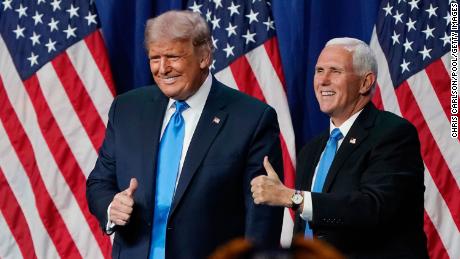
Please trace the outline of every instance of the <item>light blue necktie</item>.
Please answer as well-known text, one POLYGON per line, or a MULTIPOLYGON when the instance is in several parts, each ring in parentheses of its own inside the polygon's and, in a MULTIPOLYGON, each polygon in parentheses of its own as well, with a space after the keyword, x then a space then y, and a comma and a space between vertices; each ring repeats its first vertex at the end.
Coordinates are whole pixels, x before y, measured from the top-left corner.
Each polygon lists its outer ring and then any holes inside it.
POLYGON ((185 123, 181 113, 189 107, 185 101, 176 101, 175 104, 176 109, 164 131, 160 144, 157 162, 157 169, 155 194, 154 215, 152 228, 152 237, 149 258, 160 259, 165 258, 165 246, 167 222, 172 201, 175 191, 176 183, 182 151, 185 129, 185 123))
MULTIPOLYGON (((318 192, 318 193, 322 192, 323 187, 328 173, 335 156, 337 149, 338 141, 344 137, 338 128, 335 128, 331 133, 327 143, 322 157, 319 163, 318 168, 312 190, 312 192, 318 192)), ((309 226, 307 220, 305 231, 305 236, 311 238, 313 235, 311 228, 309 226)))

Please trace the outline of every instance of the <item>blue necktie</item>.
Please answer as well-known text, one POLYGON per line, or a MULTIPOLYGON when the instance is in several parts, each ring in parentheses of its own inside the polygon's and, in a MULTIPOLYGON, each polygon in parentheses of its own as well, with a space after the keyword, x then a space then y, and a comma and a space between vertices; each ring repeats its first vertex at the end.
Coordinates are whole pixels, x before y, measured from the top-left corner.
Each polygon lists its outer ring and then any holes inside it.
MULTIPOLYGON (((338 141, 344 137, 338 128, 335 128, 331 133, 327 143, 322 157, 319 163, 318 168, 315 179, 315 181, 312 188, 312 192, 318 192, 318 193, 322 192, 323 187, 328 173, 335 156, 337 149, 338 141)), ((309 226, 307 220, 305 231, 305 236, 311 238, 313 235, 311 228, 309 226)))
POLYGON ((181 113, 189 107, 185 101, 176 101, 175 104, 176 109, 169 121, 164 131, 160 144, 157 162, 156 189, 155 195, 154 214, 152 230, 152 238, 149 258, 160 259, 165 258, 165 246, 167 222, 172 201, 175 191, 176 183, 182 151, 185 129, 185 123, 181 113))

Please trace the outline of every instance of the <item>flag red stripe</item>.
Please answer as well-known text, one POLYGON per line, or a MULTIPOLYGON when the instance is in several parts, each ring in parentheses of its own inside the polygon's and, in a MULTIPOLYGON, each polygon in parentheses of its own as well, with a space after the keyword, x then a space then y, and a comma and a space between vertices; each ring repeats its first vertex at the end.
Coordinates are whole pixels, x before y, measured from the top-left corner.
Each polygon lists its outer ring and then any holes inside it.
POLYGON ((256 78, 250 65, 245 56, 242 56, 237 59, 229 66, 231 71, 239 90, 260 100, 266 102, 265 98, 262 92, 258 82, 256 78))
POLYGON ((68 258, 72 257, 77 258, 82 258, 62 218, 54 204, 49 194, 41 177, 34 153, 31 143, 22 126, 8 98, 3 82, 0 78, 0 111, 0 119, 20 161, 26 172, 33 190, 36 201, 37 208, 42 221, 61 258, 68 258))
POLYGON ((381 93, 379 85, 377 83, 375 90, 374 97, 373 95, 372 101, 377 108, 381 110, 384 110, 384 108, 381 93))
POLYGON ((25 83, 25 87, 34 107, 35 111, 39 114, 38 119, 39 126, 57 165, 74 196, 85 218, 103 253, 108 257, 110 252, 111 243, 108 237, 103 235, 95 218, 91 216, 86 201, 86 178, 79 165, 55 119, 46 101, 36 76, 31 76, 25 83))
POLYGON ((81 80, 73 66, 69 58, 64 51, 51 62, 62 84, 73 107, 88 135, 95 149, 98 150, 103 141, 105 129, 105 125, 93 103, 81 80))
POLYGON ((428 77, 440 103, 446 115, 449 119, 451 114, 450 111, 450 102, 451 104, 450 95, 450 78, 441 59, 437 59, 432 63, 425 68, 426 73, 428 77))
MULTIPOLYGON (((287 187, 292 188, 296 187, 295 186, 295 169, 289 154, 287 146, 283 136, 280 133, 280 138, 282 153, 283 162, 284 176, 284 183, 287 187)), ((291 215, 292 219, 294 219, 295 215, 295 213, 291 208, 289 211, 291 215)))
POLYGON ((290 188, 294 188, 295 186, 295 170, 291 159, 289 155, 286 143, 282 134, 280 134, 280 138, 282 153, 283 158, 284 178, 284 182, 286 186, 290 188))
POLYGON ((424 217, 424 230, 427 236, 427 246, 430 258, 443 259, 449 259, 449 256, 446 249, 443 244, 437 231, 426 211, 425 210, 424 217))
POLYGON ((403 117, 407 119, 417 128, 421 142, 421 151, 423 159, 432 177, 448 207, 452 215, 454 221, 458 229, 460 229, 460 191, 455 180, 442 155, 440 150, 431 133, 426 123, 407 82, 403 82, 401 86, 396 89, 396 93, 401 111, 403 117))
POLYGON ((21 253, 24 258, 37 258, 33 244, 32 236, 25 217, 23 211, 19 205, 17 200, 7 181, 1 168, 0 169, 0 197, 2 197, 0 200, 0 209, 18 246, 21 253))
POLYGON ((277 75, 280 80, 282 85, 283 85, 284 92, 287 93, 286 85, 286 81, 284 75, 282 67, 282 63, 281 58, 279 52, 279 48, 278 44, 277 37, 272 37, 272 38, 268 40, 264 43, 264 47, 266 51, 267 52, 275 71, 276 71, 277 75))
POLYGON ((116 95, 116 91, 115 86, 113 81, 107 52, 103 39, 99 30, 97 30, 87 36, 84 40, 97 66, 112 94, 114 96, 116 95))

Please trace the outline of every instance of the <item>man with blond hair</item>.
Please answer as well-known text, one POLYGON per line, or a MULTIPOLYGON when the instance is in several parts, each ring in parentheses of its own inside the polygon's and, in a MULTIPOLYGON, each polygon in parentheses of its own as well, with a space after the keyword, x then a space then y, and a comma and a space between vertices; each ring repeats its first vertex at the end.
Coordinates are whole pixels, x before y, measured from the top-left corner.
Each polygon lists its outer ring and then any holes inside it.
POLYGON ((262 158, 268 155, 282 178, 282 161, 276 112, 268 105, 222 84, 211 75, 209 69, 212 59, 212 41, 206 22, 197 14, 187 11, 170 11, 147 21, 145 32, 145 44, 150 62, 150 67, 156 85, 137 89, 116 97, 111 107, 105 139, 95 166, 87 181, 87 197, 90 210, 98 219, 103 229, 109 234, 115 232, 113 258, 205 258, 217 247, 236 237, 244 237, 259 245, 274 246, 279 245, 283 212, 282 208, 254 204, 251 196, 250 181, 263 172, 262 158))

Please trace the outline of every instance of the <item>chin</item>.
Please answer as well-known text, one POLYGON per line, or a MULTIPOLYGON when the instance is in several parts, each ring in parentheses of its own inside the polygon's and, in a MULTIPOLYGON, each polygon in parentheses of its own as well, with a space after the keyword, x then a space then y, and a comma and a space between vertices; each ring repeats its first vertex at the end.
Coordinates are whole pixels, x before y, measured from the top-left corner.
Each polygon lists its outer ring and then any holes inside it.
POLYGON ((176 92, 164 90, 164 88, 160 88, 161 92, 166 96, 169 98, 174 98, 177 94, 176 92))
POLYGON ((320 107, 321 112, 325 113, 325 114, 329 115, 333 113, 334 109, 330 107, 323 107, 325 108, 320 107))

